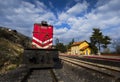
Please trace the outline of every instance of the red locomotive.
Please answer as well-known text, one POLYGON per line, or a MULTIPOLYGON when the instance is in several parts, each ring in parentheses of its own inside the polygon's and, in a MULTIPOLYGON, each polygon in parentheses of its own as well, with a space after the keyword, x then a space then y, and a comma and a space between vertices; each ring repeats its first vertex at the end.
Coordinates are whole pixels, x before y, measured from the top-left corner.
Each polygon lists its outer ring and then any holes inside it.
POLYGON ((39 24, 40 23, 35 23, 34 26, 33 32, 32 43, 32 47, 30 49, 26 49, 24 50, 23 59, 23 64, 24 64, 29 67, 31 68, 35 68, 38 67, 36 68, 40 67, 39 68, 43 67, 41 68, 45 67, 43 68, 48 67, 55 67, 58 63, 56 62, 60 62, 59 58, 58 57, 58 50, 56 49, 52 49, 53 35, 53 27, 52 25, 48 25, 47 22, 43 21, 39 24))

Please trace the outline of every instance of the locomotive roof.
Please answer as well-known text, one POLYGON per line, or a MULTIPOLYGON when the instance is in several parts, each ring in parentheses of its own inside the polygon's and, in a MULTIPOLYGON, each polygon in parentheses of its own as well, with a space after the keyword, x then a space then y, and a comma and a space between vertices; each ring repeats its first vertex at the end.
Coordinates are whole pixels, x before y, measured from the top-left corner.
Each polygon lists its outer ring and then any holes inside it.
POLYGON ((47 24, 35 23, 33 23, 41 26, 53 26, 48 24, 47 24))

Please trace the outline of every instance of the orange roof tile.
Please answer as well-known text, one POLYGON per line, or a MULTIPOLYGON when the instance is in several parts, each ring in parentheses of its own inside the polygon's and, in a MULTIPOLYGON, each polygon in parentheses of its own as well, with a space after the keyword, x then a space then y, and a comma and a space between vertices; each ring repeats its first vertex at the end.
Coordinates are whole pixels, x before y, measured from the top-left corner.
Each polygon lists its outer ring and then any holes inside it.
POLYGON ((90 46, 84 46, 84 47, 79 50, 84 50, 88 48, 90 46))
POLYGON ((71 45, 74 46, 79 45, 84 42, 86 41, 81 41, 79 42, 75 42, 71 45))

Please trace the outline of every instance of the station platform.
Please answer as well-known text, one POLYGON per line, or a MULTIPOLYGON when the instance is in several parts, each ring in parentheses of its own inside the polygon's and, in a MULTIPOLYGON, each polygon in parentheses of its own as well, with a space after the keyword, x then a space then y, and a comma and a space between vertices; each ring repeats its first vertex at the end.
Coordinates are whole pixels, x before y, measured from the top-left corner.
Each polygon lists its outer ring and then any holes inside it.
POLYGON ((93 59, 91 58, 96 59, 102 59, 106 60, 119 61, 120 63, 120 55, 72 55, 60 53, 59 56, 71 56, 78 57, 76 56, 83 58, 90 58, 93 59))
POLYGON ((104 55, 106 56, 102 55, 88 55, 90 56, 85 55, 85 56, 82 57, 90 58, 103 59, 107 60, 120 61, 120 56, 112 56, 106 55, 108 56, 104 55))

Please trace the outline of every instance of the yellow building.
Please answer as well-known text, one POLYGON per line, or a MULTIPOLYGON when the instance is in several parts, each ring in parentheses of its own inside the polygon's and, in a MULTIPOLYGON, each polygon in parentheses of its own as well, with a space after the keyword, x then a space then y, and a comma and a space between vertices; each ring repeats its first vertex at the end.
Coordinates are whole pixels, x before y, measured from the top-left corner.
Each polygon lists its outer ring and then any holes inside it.
POLYGON ((91 54, 91 50, 89 46, 89 43, 86 41, 82 41, 80 42, 74 42, 72 45, 69 53, 72 55, 90 55, 91 54))

